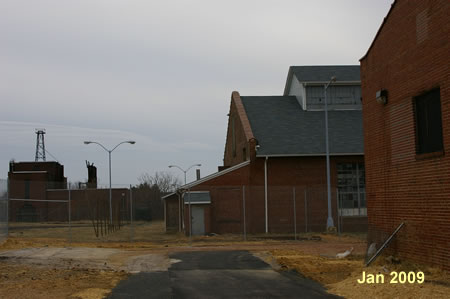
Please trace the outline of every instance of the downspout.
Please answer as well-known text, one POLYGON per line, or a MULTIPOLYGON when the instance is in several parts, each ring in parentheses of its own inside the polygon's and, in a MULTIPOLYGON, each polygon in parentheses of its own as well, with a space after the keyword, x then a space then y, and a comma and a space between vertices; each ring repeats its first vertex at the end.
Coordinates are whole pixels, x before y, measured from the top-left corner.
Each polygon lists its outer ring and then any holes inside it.
POLYGON ((264 170, 264 183, 265 201, 265 233, 268 233, 268 195, 267 176, 267 166, 268 156, 265 157, 264 170))

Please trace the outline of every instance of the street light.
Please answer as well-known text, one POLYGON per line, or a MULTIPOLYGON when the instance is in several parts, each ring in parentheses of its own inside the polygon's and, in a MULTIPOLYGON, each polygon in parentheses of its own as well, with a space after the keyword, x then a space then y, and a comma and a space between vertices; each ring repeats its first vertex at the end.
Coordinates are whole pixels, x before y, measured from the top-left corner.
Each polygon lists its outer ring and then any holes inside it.
MULTIPOLYGON (((189 240, 191 240, 192 232, 192 226, 191 221, 192 223, 191 211, 190 192, 188 194, 188 203, 189 221, 189 240)), ((184 185, 186 185, 186 174, 193 166, 201 167, 201 164, 194 164, 185 170, 182 168, 176 165, 170 165, 167 167, 171 168, 175 167, 182 171, 184 174, 184 185)), ((184 208, 184 202, 183 204, 183 210, 184 208)))
POLYGON ((186 174, 192 167, 196 166, 201 167, 201 164, 193 164, 195 165, 191 165, 187 170, 185 170, 180 167, 176 165, 170 165, 167 167, 172 168, 174 167, 177 168, 183 172, 184 172, 184 183, 186 186, 186 174))
POLYGON ((328 125, 328 117, 327 94, 327 89, 331 83, 337 82, 336 81, 336 77, 332 76, 329 82, 324 86, 325 102, 325 130, 326 156, 327 178, 327 192, 328 208, 327 229, 334 226, 334 224, 331 211, 331 199, 330 166, 329 148, 328 125))
POLYGON ((96 144, 103 148, 104 150, 108 152, 109 156, 109 198, 110 218, 110 224, 112 224, 112 192, 111 173, 111 154, 116 148, 122 144, 127 143, 131 144, 135 144, 137 142, 133 141, 125 141, 121 142, 115 146, 112 150, 108 150, 106 147, 99 143, 94 141, 84 141, 84 144, 96 144))

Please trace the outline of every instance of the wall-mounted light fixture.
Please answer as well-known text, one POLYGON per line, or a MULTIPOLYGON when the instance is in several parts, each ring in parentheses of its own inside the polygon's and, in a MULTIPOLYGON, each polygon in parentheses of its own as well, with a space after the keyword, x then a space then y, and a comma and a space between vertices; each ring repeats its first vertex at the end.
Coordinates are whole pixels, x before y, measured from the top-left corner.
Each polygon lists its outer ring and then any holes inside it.
POLYGON ((387 90, 383 89, 376 91, 376 101, 381 104, 387 104, 387 90))

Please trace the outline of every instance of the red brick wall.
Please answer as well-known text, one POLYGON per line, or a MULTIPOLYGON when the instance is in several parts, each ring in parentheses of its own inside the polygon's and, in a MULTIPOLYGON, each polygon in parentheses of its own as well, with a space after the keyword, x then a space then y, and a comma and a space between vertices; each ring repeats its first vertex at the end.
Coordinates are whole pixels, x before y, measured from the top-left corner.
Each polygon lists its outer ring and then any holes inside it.
MULTIPOLYGON (((269 232, 293 232, 294 228, 293 197, 293 186, 296 190, 296 223, 297 231, 325 231, 328 214, 328 208, 326 178, 326 157, 285 157, 283 158, 268 158, 267 163, 268 204, 269 232), (306 193, 306 216, 305 213, 305 189, 306 193)), ((251 200, 254 205, 252 209, 257 219, 264 219, 264 158, 258 158, 251 167, 250 179, 253 193, 257 188, 258 195, 251 200)), ((336 163, 363 162, 363 156, 343 156, 330 158, 331 198, 332 216, 337 227, 337 219, 336 198, 337 178, 336 163)), ((349 217, 345 222, 355 224, 352 231, 367 231, 366 217, 349 217)), ((254 227, 261 228, 260 224, 254 227)))
MULTIPOLYGON (((293 187, 296 188, 296 222, 298 232, 311 231, 325 231, 328 207, 326 189, 326 170, 325 157, 300 157, 296 158, 268 158, 268 206, 269 232, 279 233, 294 232, 293 187), (307 213, 305 214, 305 189, 307 189, 307 213), (307 227, 304 226, 307 219, 307 227)), ((242 186, 245 185, 246 191, 246 230, 250 233, 265 233, 264 171, 264 158, 258 158, 247 166, 205 182, 192 188, 193 191, 209 191, 211 198, 210 211, 205 210, 205 218, 210 217, 209 226, 206 232, 223 233, 243 233, 243 209, 242 186)), ((336 198, 336 163, 353 162, 363 162, 363 156, 331 157, 332 208, 335 225, 337 225, 336 198)), ((366 231, 366 217, 355 218, 349 218, 344 222, 353 230, 366 231)), ((188 222, 184 225, 188 229, 188 222)))
POLYGON ((450 269, 450 158, 448 154, 450 150, 450 54, 449 38, 450 34, 450 5, 448 0, 421 1, 417 0, 397 0, 368 54, 361 61, 366 177, 368 209, 369 238, 380 242, 402 222, 407 223, 390 249, 403 257, 450 269), (440 87, 443 129, 444 155, 422 159, 416 155, 415 124, 412 98, 435 87, 440 87), (388 93, 388 103, 383 106, 375 101, 376 90, 386 89, 388 93))
POLYGON ((224 166, 232 166, 240 163, 254 157, 255 151, 255 143, 254 139, 246 113, 238 92, 233 92, 231 100, 228 124, 225 148, 224 157, 224 166), (233 145, 232 135, 233 129, 232 131, 233 118, 234 120, 234 126, 236 150, 233 156, 232 144, 233 145), (244 148, 246 153, 246 157, 244 157, 244 148))

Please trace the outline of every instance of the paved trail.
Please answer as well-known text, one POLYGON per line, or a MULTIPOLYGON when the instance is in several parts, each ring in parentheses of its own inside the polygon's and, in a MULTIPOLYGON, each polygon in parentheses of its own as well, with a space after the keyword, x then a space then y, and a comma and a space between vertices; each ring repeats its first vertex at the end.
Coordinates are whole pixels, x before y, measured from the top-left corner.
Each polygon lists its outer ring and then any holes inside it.
POLYGON ((225 251, 203 252, 184 252, 170 254, 169 258, 176 261, 166 271, 144 272, 132 275, 126 280, 119 283, 108 298, 112 299, 121 298, 248 298, 338 298, 329 294, 318 284, 310 280, 302 278, 295 274, 275 271, 266 263, 246 251, 225 251))

